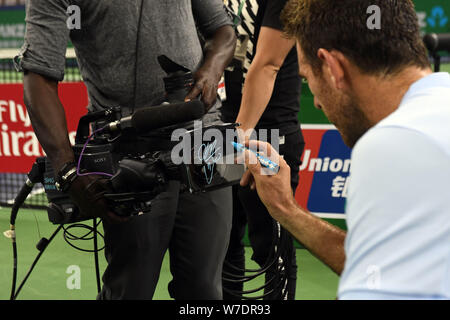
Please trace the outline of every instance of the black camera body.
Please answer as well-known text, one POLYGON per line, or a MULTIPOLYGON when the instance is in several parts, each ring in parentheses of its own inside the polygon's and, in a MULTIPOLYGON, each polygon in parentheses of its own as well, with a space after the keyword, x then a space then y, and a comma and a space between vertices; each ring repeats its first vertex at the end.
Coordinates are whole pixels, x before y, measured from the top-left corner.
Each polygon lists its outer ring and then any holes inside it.
MULTIPOLYGON (((210 140, 193 143, 199 130, 213 129, 226 135, 226 130, 234 130, 237 124, 214 125, 185 131, 184 140, 189 144, 190 159, 197 160, 186 163, 172 163, 172 149, 177 142, 171 141, 171 133, 175 128, 185 128, 187 123, 200 118, 203 113, 191 112, 191 108, 199 109, 200 102, 192 104, 184 103, 184 98, 190 90, 194 82, 192 74, 188 69, 175 63, 163 55, 157 59, 168 76, 164 79, 166 94, 161 105, 138 110, 132 116, 123 116, 120 106, 88 114, 80 119, 73 148, 79 173, 108 176, 108 188, 112 191, 104 195, 112 211, 121 216, 139 215, 150 211, 152 200, 165 189, 169 180, 179 180, 182 192, 206 192, 238 183, 244 171, 243 165, 214 162, 203 158, 198 160, 198 155, 204 153, 206 148, 210 156, 217 156, 220 151, 221 159, 225 157, 224 150, 216 147, 216 142, 210 140), (155 122, 148 128, 145 119, 152 120, 161 116, 162 128, 155 122), (167 122, 166 115, 171 112, 176 115, 167 122)), ((72 202, 68 194, 57 189, 55 185, 55 172, 46 158, 43 184, 49 203, 47 212, 50 222, 57 224, 73 223, 87 219, 79 212, 78 207, 72 202)))
MULTIPOLYGON (((114 212, 121 216, 135 215, 145 213, 151 209, 151 200, 164 190, 168 180, 166 167, 160 158, 158 158, 158 153, 142 155, 125 155, 114 152, 112 144, 92 145, 90 148, 86 148, 80 165, 82 172, 107 174, 111 175, 108 179, 108 186, 111 192, 104 195, 109 205, 114 212)), ((47 211, 50 222, 58 224, 72 223, 87 219, 80 214, 78 207, 71 200, 68 194, 57 189, 55 185, 55 173, 47 159, 45 160, 44 187, 49 203, 47 211)), ((81 156, 80 151, 83 146, 76 145, 73 147, 76 159, 81 156)))

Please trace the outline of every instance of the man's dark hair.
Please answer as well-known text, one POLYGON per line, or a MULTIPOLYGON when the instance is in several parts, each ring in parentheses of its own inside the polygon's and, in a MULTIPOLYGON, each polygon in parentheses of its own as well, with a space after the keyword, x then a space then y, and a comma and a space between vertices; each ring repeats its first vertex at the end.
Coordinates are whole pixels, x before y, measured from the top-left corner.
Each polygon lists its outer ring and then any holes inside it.
POLYGON ((411 0, 289 0, 282 13, 282 18, 287 36, 296 38, 300 44, 305 58, 316 72, 321 68, 322 62, 317 56, 317 51, 321 48, 340 51, 360 68, 362 72, 368 74, 387 75, 395 73, 408 66, 415 66, 428 69, 430 65, 425 47, 422 40, 414 5, 411 0), (369 29, 367 25, 368 18, 372 15, 367 13, 368 7, 376 4, 380 9, 381 29, 369 29))

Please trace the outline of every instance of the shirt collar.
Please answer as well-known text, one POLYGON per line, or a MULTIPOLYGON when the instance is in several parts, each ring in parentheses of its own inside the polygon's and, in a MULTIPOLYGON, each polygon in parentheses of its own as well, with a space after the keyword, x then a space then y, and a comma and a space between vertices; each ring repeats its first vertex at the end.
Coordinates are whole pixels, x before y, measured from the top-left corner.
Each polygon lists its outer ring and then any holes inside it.
POLYGON ((401 105, 416 95, 431 88, 442 87, 450 89, 450 74, 445 72, 440 72, 436 73, 433 73, 429 75, 424 77, 412 84, 407 92, 403 97, 401 105))

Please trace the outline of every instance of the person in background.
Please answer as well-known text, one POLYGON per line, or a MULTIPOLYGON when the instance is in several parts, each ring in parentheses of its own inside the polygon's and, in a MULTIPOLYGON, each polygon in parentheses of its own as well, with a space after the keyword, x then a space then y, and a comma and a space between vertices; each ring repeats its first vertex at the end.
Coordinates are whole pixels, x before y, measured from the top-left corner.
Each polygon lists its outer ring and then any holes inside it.
MULTIPOLYGON (((232 14, 238 38, 238 42, 234 59, 230 68, 225 71, 225 79, 226 99, 223 103, 222 115, 225 122, 236 122, 240 124, 240 129, 248 134, 253 130, 267 129, 269 141, 271 136, 270 130, 279 130, 278 144, 280 152, 291 168, 290 186, 291 194, 295 193, 299 180, 300 159, 304 146, 304 142, 298 118, 300 104, 301 80, 298 74, 298 65, 295 40, 284 37, 280 14, 287 1, 250 0, 252 1, 230 0, 224 2, 232 14)), ((254 190, 238 186, 233 186, 233 223, 229 246, 224 266, 224 279, 230 278, 230 273, 236 276, 244 276, 245 254, 243 241, 246 225, 248 225, 249 240, 253 250, 252 258, 261 268, 271 263, 275 252, 274 243, 278 235, 277 227, 254 190), (241 270, 236 272, 236 267, 241 270)), ((275 279, 280 273, 278 261, 266 272, 265 299, 295 299, 297 266, 294 246, 292 237, 284 231, 286 238, 284 245, 287 254, 284 258, 285 268, 284 272, 288 283, 278 283, 275 279)), ((224 281, 224 299, 240 299, 243 287, 242 283, 224 281)))

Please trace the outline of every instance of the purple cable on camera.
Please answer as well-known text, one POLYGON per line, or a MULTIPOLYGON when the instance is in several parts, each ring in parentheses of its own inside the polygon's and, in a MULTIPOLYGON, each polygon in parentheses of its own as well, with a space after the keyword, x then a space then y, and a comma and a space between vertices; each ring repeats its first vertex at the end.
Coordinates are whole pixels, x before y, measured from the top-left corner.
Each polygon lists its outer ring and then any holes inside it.
POLYGON ((94 172, 80 173, 80 166, 82 157, 87 146, 87 145, 94 135, 103 130, 104 130, 105 127, 102 127, 102 128, 95 130, 88 138, 83 147, 78 160, 77 167, 77 176, 97 175, 101 175, 109 177, 112 177, 113 175, 108 173, 102 172, 94 172))

